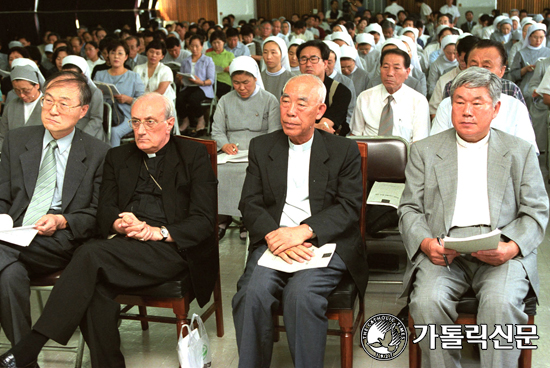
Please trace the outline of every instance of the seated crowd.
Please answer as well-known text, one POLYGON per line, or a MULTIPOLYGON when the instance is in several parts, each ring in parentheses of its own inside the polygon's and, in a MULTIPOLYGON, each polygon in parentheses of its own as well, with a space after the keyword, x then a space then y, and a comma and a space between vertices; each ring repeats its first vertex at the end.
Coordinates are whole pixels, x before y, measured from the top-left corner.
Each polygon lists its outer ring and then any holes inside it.
MULTIPOLYGON (((199 306, 208 303, 219 268, 217 243, 235 217, 241 218, 240 239, 251 241, 246 266, 232 303, 240 367, 269 367, 273 346, 273 312, 284 302, 284 317, 292 358, 296 367, 322 367, 326 341, 328 297, 348 272, 363 298, 368 279, 368 267, 359 225, 362 191, 359 150, 348 136, 397 137, 411 146, 405 188, 395 216, 408 258, 402 297, 409 297, 410 313, 417 324, 452 324, 457 318, 456 301, 472 288, 480 303, 479 324, 527 324, 523 300, 531 289, 538 298, 537 248, 544 238, 549 209, 544 180, 548 180, 548 126, 550 99, 550 9, 530 17, 525 10, 479 15, 476 23, 472 11, 461 12, 450 0, 437 12, 420 0, 410 12, 391 0, 383 13, 374 14, 357 1, 344 9, 334 0, 326 12, 236 22, 231 14, 219 25, 201 18, 197 23, 152 21, 136 33, 127 25, 112 33, 104 28, 81 28, 69 38, 47 31, 40 46, 31 45, 26 36, 17 37, 0 56, 2 114, 0 120, 0 213, 11 215, 15 226, 33 225, 39 232, 27 248, 0 241, 0 324, 13 347, 0 357, 0 367, 34 367, 42 347, 50 338, 64 345, 79 326, 90 349, 92 367, 124 367, 117 324, 119 307, 114 298, 125 290, 157 285, 187 271, 199 306), (258 265, 258 260, 268 250, 288 263, 302 263, 314 257, 311 247, 336 242, 336 251, 327 266, 289 274, 258 265), (30 277, 64 270, 35 326, 31 326, 29 293, 30 277), (487 234, 496 229, 503 231, 497 249, 462 254, 444 247, 444 238, 487 234), (218 182, 203 145, 173 137, 179 134, 195 137, 210 135, 224 160, 248 152, 248 162, 218 166, 218 182)), ((430 349, 426 339, 421 343, 423 364, 436 367, 460 367, 460 350, 430 349)), ((481 351, 481 366, 514 366, 520 351, 489 348, 481 351)))

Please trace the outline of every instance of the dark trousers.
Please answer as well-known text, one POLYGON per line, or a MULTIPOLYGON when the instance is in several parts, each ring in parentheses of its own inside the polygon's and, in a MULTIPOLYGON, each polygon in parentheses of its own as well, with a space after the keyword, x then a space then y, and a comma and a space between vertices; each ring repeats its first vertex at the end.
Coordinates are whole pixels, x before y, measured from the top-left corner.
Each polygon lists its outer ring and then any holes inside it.
POLYGON ((120 350, 120 337, 117 325, 120 307, 113 299, 124 290, 152 286, 173 278, 187 268, 187 263, 177 252, 174 244, 161 242, 143 242, 118 236, 110 240, 92 240, 79 247, 51 293, 42 315, 33 328, 40 333, 61 344, 66 344, 76 329, 80 325, 84 338, 90 349, 92 367, 125 367, 124 358, 120 350))
POLYGON ((188 87, 178 93, 176 101, 177 113, 179 118, 182 119, 188 117, 192 120, 196 120, 205 113, 201 105, 202 101, 206 99, 204 92, 201 88, 197 87, 188 87))
POLYGON ((346 268, 342 259, 335 253, 327 267, 299 271, 295 273, 287 273, 256 265, 258 261, 267 248, 264 244, 253 251, 248 258, 246 268, 237 285, 238 290, 232 301, 233 313, 239 356, 239 368, 266 368, 270 367, 273 345, 273 312, 277 310, 281 300, 284 306, 284 322, 290 350, 295 367, 300 368, 315 368, 323 366, 328 321, 325 315, 328 304, 327 298, 339 283, 346 268))
POLYGON ((218 98, 219 99, 224 95, 230 92, 232 87, 229 85, 219 81, 216 81, 217 84, 216 89, 217 87, 216 95, 218 98))
POLYGON ((30 299, 30 276, 51 273, 66 268, 78 243, 72 240, 69 231, 60 230, 50 237, 37 235, 28 247, 19 247, 0 242, 0 323, 9 341, 14 345, 30 332, 31 328, 30 299))

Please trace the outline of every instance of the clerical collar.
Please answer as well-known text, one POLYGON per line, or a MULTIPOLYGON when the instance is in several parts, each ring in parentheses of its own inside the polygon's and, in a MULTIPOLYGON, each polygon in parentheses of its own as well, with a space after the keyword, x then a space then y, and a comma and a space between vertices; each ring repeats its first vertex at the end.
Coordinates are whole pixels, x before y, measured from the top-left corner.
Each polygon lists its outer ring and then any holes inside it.
POLYGON ((269 76, 278 76, 284 73, 286 69, 284 67, 280 67, 282 68, 278 71, 273 73, 269 72, 266 68, 266 74, 269 76))
POLYGON ((145 154, 148 158, 152 158, 165 156, 166 152, 167 152, 167 148, 170 142, 170 139, 160 150, 155 153, 145 153, 145 154))
POLYGON ((300 67, 298 66, 296 67, 291 67, 291 71, 293 72, 296 71, 300 71, 300 67))
POLYGON ((302 152, 310 150, 312 145, 314 134, 313 134, 311 138, 306 142, 300 145, 297 145, 291 142, 289 138, 289 148, 294 151, 302 151, 302 152))
POLYGON ((484 138, 477 142, 468 142, 464 140, 456 133, 456 135, 457 143, 462 147, 468 149, 479 149, 485 146, 487 143, 489 139, 490 135, 490 130, 489 132, 484 138))

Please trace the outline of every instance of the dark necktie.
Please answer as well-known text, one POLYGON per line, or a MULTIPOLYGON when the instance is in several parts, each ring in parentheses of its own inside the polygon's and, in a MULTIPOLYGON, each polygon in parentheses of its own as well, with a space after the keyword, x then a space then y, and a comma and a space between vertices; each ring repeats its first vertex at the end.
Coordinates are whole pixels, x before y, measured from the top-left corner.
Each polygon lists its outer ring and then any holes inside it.
POLYGON ((381 114, 379 127, 378 134, 380 136, 392 136, 394 122, 393 121, 393 110, 391 106, 391 102, 393 99, 392 94, 387 97, 388 102, 384 107, 381 114))

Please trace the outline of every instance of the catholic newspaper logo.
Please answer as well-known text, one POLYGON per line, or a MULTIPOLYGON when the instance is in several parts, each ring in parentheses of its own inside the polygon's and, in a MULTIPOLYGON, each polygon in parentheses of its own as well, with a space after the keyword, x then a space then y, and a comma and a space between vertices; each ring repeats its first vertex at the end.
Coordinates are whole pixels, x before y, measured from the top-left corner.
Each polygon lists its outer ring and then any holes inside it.
POLYGON ((388 361, 396 358, 403 353, 407 345, 408 339, 408 332, 404 323, 398 318, 391 314, 376 314, 366 321, 361 330, 361 344, 365 352, 374 359, 380 361, 388 361))

